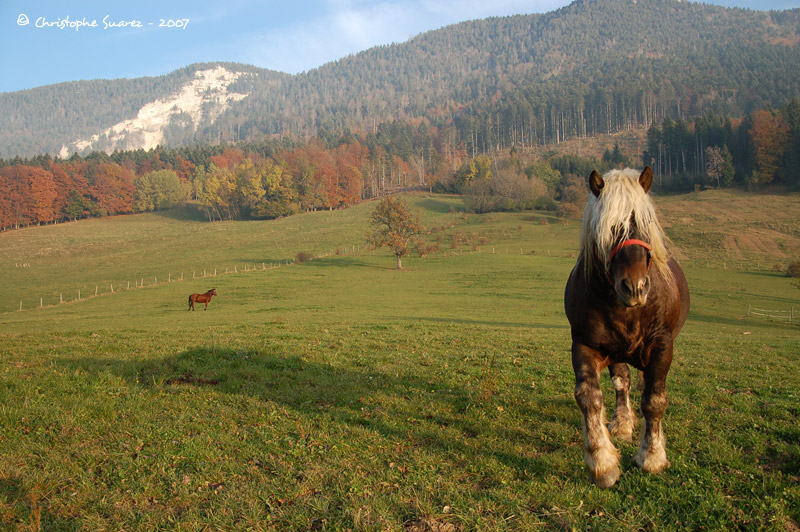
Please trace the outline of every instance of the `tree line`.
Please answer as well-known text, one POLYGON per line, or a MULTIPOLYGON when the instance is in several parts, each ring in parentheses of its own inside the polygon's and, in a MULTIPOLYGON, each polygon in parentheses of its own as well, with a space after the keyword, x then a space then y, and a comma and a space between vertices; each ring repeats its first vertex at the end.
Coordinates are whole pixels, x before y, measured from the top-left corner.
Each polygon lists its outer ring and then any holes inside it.
MULTIPOLYGON (((0 160, 0 229, 72 220, 89 217, 160 210, 189 202, 211 221, 235 219, 268 219, 304 211, 345 207, 365 199, 400 190, 423 187, 431 189, 447 166, 434 145, 439 133, 428 128, 395 122, 382 125, 374 135, 358 136, 346 131, 301 143, 285 139, 226 146, 201 145, 172 149, 119 151, 109 154, 94 152, 85 157, 75 155, 65 160, 44 155, 23 159, 0 160)), ((448 157, 459 157, 460 153, 450 152, 448 157)))
POLYGON ((696 185, 724 187, 735 186, 751 188, 772 183, 788 186, 793 189, 800 187, 800 99, 795 99, 779 109, 760 109, 742 119, 735 119, 716 114, 698 118, 691 122, 666 118, 659 124, 653 123, 647 131, 647 144, 642 159, 652 166, 663 186, 674 189, 686 189, 696 185))
MULTIPOLYGON (((285 139, 225 146, 200 145, 173 149, 140 150, 73 156, 65 160, 44 155, 26 159, 0 160, 0 229, 99 216, 160 210, 188 203, 199 209, 208 220, 269 219, 309 210, 340 208, 395 191, 418 188, 463 194, 470 210, 558 209, 573 216, 582 200, 583 179, 594 169, 603 170, 631 163, 617 146, 598 160, 553 152, 534 160, 526 160, 523 146, 471 155, 465 142, 454 143, 455 130, 392 120, 366 135, 349 132, 324 131, 323 136, 301 143, 285 139)), ((800 187, 800 99, 778 109, 761 109, 739 120, 714 114, 691 121, 668 118, 649 127, 643 159, 657 174, 656 186, 666 189, 690 189, 695 185, 757 187, 772 183, 800 187)))

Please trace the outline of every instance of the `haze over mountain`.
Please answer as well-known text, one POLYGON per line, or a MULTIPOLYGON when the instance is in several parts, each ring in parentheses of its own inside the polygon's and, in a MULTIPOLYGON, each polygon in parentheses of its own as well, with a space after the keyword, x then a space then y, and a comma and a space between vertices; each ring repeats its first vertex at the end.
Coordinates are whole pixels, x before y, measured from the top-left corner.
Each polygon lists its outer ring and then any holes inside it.
POLYGON ((177 146, 200 142, 234 142, 270 136, 324 136, 348 129, 373 132, 386 121, 425 121, 436 127, 450 127, 473 153, 501 146, 559 142, 563 139, 646 125, 667 116, 684 118, 716 112, 740 116, 762 106, 780 106, 800 94, 800 9, 768 13, 667 0, 579 0, 564 8, 542 15, 522 15, 465 22, 420 35, 404 43, 373 48, 299 75, 290 75, 235 63, 195 64, 161 77, 71 82, 0 95, 0 112, 4 126, 0 132, 0 156, 7 158, 45 153, 66 157, 75 152, 177 146))

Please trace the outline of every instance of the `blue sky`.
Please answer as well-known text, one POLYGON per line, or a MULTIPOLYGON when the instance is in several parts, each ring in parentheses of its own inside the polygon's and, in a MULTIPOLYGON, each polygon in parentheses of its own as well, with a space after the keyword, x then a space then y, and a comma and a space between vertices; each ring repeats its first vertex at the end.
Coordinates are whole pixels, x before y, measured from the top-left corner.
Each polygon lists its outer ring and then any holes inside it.
MULTIPOLYGON (((245 63, 293 74, 315 68, 325 63, 377 45, 404 41, 417 34, 461 21, 503 15, 547 12, 568 4, 569 0, 209 0, 152 1, 0 0, 0 54, 3 75, 0 79, 0 93, 73 80, 161 75, 196 62, 225 61, 245 63), (77 26, 84 21, 97 26, 77 26), (159 27, 162 21, 174 27, 159 27), (142 27, 129 27, 138 22, 142 27)), ((718 0, 710 3, 764 10, 800 7, 800 0, 718 0)))

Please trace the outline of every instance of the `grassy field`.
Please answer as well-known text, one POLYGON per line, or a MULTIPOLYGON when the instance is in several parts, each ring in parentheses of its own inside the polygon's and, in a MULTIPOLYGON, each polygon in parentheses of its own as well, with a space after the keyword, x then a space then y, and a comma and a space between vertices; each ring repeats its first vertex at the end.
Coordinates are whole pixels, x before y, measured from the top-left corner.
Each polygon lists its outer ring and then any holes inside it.
MULTIPOLYGON (((79 222, 0 234, 0 270, 4 278, 0 316, 0 530, 587 530, 797 530, 800 525, 800 323, 745 317, 748 307, 800 311, 800 285, 771 268, 790 259, 800 227, 797 195, 763 197, 774 217, 763 221, 740 195, 714 192, 658 199, 666 226, 684 262, 692 291, 692 312, 680 340, 668 383, 669 403, 665 423, 671 468, 659 476, 643 475, 631 465, 636 445, 619 442, 624 473, 613 490, 593 488, 586 473, 569 354, 569 329, 562 309, 563 287, 576 251, 578 226, 537 213, 466 215, 456 198, 417 195, 406 198, 432 232, 425 239, 440 249, 426 258, 409 257, 398 272, 388 252, 362 249, 373 202, 343 211, 309 213, 271 222, 205 223, 184 211, 79 222), (186 312, 188 294, 213 288, 219 293, 206 312, 186 312), (320 256, 308 263, 287 265, 300 251, 320 256), (758 238, 784 244, 757 244, 758 238)), ((611 384, 604 380, 607 406, 612 404, 611 384)))

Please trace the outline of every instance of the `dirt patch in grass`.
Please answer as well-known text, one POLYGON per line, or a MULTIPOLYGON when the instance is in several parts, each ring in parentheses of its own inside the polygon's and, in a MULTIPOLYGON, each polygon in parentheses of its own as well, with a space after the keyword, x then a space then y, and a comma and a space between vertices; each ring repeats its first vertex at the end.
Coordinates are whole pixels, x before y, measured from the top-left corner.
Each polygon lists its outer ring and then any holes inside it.
POLYGON ((784 260, 791 258, 793 251, 800 248, 800 194, 762 194, 731 190, 709 190, 686 195, 657 197, 655 201, 659 212, 659 219, 681 253, 691 258, 767 259, 784 260))
POLYGON ((419 519, 406 524, 405 529, 404 527, 405 532, 459 532, 460 528, 452 523, 444 522, 433 519, 419 519))

